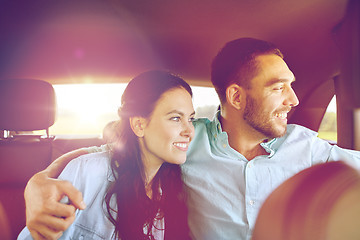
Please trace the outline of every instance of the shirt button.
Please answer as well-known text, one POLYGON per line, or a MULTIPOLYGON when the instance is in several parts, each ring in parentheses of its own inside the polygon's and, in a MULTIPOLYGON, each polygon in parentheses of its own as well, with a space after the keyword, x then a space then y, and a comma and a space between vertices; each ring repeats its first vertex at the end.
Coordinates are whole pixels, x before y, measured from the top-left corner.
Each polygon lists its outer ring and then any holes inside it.
POLYGON ((217 134, 215 134, 214 137, 217 138, 217 134))
POLYGON ((255 201, 254 200, 250 200, 249 203, 250 205, 254 205, 255 203, 255 201))
POLYGON ((253 167, 252 166, 249 162, 248 167, 249 168, 253 167))
POLYGON ((225 144, 223 144, 223 147, 226 148, 228 146, 225 144))

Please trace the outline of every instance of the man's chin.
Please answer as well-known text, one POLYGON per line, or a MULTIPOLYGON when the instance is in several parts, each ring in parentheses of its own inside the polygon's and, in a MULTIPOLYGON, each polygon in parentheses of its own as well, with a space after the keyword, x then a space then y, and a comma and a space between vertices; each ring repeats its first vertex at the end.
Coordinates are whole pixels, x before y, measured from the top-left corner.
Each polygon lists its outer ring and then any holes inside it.
POLYGON ((283 125, 280 129, 280 127, 276 129, 273 129, 273 130, 269 136, 266 136, 270 139, 274 138, 278 138, 282 137, 286 134, 287 128, 286 124, 284 127, 283 125))
POLYGON ((283 137, 286 133, 287 129, 287 128, 286 124, 285 127, 284 125, 282 129, 278 131, 278 133, 276 137, 277 138, 283 137))

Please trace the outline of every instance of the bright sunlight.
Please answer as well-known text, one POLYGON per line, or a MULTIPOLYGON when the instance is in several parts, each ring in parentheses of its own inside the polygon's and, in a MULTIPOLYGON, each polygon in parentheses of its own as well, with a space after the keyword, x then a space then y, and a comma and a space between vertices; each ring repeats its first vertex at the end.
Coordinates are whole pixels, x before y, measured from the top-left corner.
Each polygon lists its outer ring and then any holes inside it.
MULTIPOLYGON (((105 125, 109 122, 118 119, 117 110, 120 105, 121 96, 127 84, 67 84, 65 85, 54 85, 57 99, 57 117, 55 123, 50 129, 50 134, 57 135, 95 135, 100 136, 105 125)), ((198 87, 192 87, 194 94, 193 102, 197 113, 196 117, 205 117, 212 118, 219 104, 219 101, 214 88, 198 87)))

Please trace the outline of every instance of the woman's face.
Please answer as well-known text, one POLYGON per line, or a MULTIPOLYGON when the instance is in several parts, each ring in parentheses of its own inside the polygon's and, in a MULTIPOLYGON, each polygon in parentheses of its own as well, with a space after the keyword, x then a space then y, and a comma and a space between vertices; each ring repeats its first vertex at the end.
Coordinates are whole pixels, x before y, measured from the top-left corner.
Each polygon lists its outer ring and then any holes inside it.
POLYGON ((175 88, 164 93, 158 101, 151 115, 144 125, 143 132, 143 137, 139 137, 140 146, 142 151, 142 155, 145 167, 155 168, 160 167, 163 162, 166 162, 176 164, 183 164, 186 160, 186 152, 194 134, 194 127, 192 123, 195 114, 191 96, 184 88, 175 88))

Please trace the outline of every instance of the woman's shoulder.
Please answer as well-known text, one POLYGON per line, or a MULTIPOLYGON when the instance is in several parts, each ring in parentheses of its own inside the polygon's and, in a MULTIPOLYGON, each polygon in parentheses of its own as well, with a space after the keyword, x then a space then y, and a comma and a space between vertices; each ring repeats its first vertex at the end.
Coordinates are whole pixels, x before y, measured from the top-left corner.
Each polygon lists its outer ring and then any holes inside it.
POLYGON ((101 173, 105 171, 107 171, 110 166, 111 157, 111 153, 109 151, 106 151, 102 152, 98 152, 86 154, 81 156, 76 159, 74 159, 74 163, 75 165, 79 165, 84 171, 97 172, 101 173))
POLYGON ((74 159, 67 165, 65 169, 70 168, 78 169, 79 168, 83 170, 84 171, 88 171, 103 172, 100 170, 107 170, 110 165, 111 155, 109 151, 104 151, 106 152, 98 152, 86 154, 80 156, 74 159))
POLYGON ((108 144, 104 144, 100 146, 93 146, 85 148, 82 148, 89 153, 104 152, 112 151, 111 150, 114 144, 112 143, 106 143, 108 144))
POLYGON ((112 177, 112 173, 110 164, 111 158, 110 152, 97 152, 83 155, 73 160, 68 164, 60 175, 58 179, 66 180, 70 181, 74 186, 79 188, 84 186, 85 184, 90 186, 94 184, 100 183, 108 180, 110 181, 112 177))

